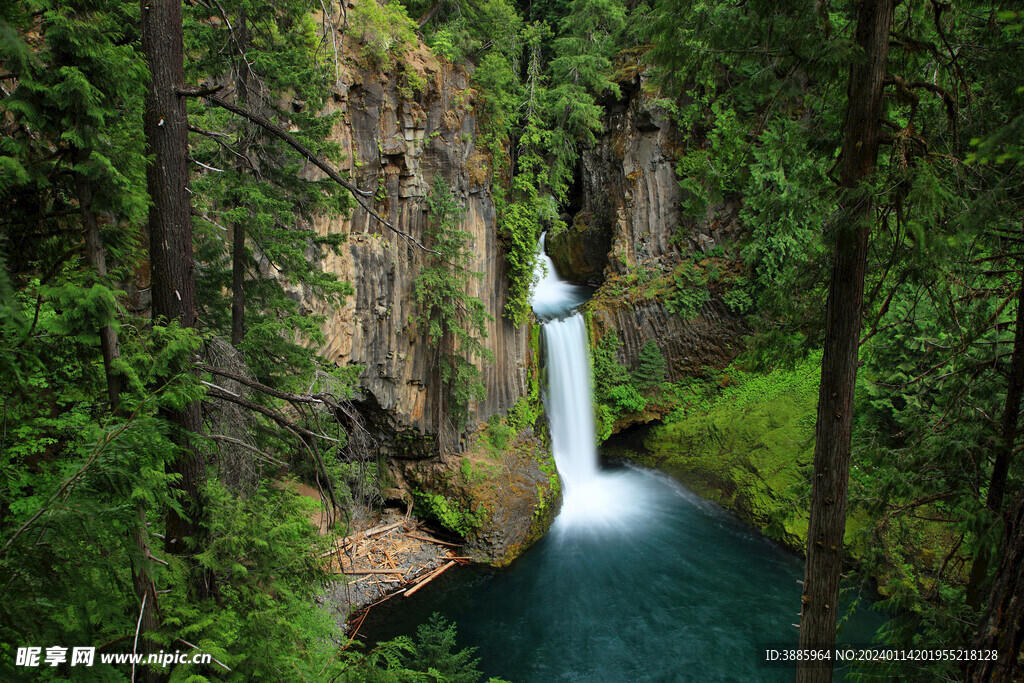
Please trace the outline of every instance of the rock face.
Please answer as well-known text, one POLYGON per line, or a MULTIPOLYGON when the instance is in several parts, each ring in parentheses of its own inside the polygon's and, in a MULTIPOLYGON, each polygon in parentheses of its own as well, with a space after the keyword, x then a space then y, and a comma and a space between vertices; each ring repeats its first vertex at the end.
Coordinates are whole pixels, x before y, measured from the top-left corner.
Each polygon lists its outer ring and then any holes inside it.
POLYGON ((733 360, 742 348, 740 337, 747 332, 741 321, 717 298, 713 297, 705 304, 696 318, 688 321, 667 310, 662 302, 655 300, 632 302, 622 299, 610 302, 600 299, 593 300, 587 308, 590 331, 594 340, 610 333, 617 333, 622 343, 618 351, 618 360, 631 369, 636 367, 641 349, 648 340, 653 340, 667 361, 669 381, 677 381, 702 371, 706 368, 722 369, 733 360))
POLYGON ((677 255, 679 250, 673 241, 680 222, 679 205, 682 197, 675 166, 681 148, 681 136, 677 129, 643 91, 643 76, 638 76, 634 82, 620 84, 623 99, 606 106, 605 131, 593 148, 583 152, 574 200, 579 208, 569 229, 549 241, 549 251, 556 266, 566 278, 581 281, 599 280, 612 273, 620 273, 640 262, 657 261, 677 255))
POLYGON ((672 283, 672 272, 683 260, 725 244, 736 235, 738 204, 729 202, 712 207, 701 221, 683 215, 680 209, 684 196, 676 172, 676 162, 686 145, 700 143, 679 130, 645 92, 643 74, 630 83, 619 84, 624 98, 606 106, 605 131, 594 147, 582 154, 577 191, 578 210, 569 229, 548 241, 548 251, 563 277, 579 281, 604 281, 586 308, 593 341, 614 331, 622 341, 617 359, 628 367, 636 367, 640 350, 649 339, 654 341, 668 362, 669 378, 674 381, 705 369, 726 367, 742 349, 740 338, 747 332, 741 320, 722 302, 722 287, 714 286, 695 318, 687 320, 669 310, 658 293, 666 288, 646 287, 628 278, 641 270, 646 278, 672 283))
MULTIPOLYGON (((487 398, 469 405, 469 430, 493 416, 503 415, 532 389, 532 401, 537 402, 538 358, 530 350, 530 325, 515 326, 502 316, 508 294, 507 263, 498 240, 495 209, 487 181, 486 157, 474 147, 477 123, 466 72, 440 62, 423 46, 406 54, 403 74, 384 74, 359 63, 360 46, 349 36, 339 36, 339 73, 328 110, 341 114, 331 137, 346 157, 342 168, 367 194, 366 200, 397 232, 384 226, 361 207, 348 216, 322 215, 313 220, 319 234, 344 234, 348 238, 339 255, 327 255, 322 267, 354 285, 355 294, 334 310, 305 291, 293 292, 310 312, 326 314, 322 354, 340 366, 362 366, 356 406, 378 452, 387 458, 395 484, 388 496, 437 502, 481 522, 467 536, 479 560, 507 563, 545 531, 557 506, 558 484, 546 439, 535 437, 531 426, 516 438, 516 444, 531 444, 497 457, 500 463, 487 470, 497 495, 485 495, 468 485, 460 469, 468 441, 444 426, 445 389, 434 364, 435 350, 416 325, 415 279, 431 255, 419 247, 430 219, 427 199, 435 176, 443 176, 464 211, 460 229, 466 232, 475 258, 470 267, 482 275, 469 283, 469 294, 483 301, 491 317, 483 343, 493 356, 492 363, 479 363, 487 398), (417 92, 408 84, 418 80, 423 84, 417 92)), ((307 169, 310 178, 319 178, 319 170, 307 169)))
POLYGON ((405 461, 400 464, 403 477, 422 491, 443 491, 443 501, 434 496, 433 505, 441 505, 449 516, 453 515, 465 527, 463 534, 467 542, 462 549, 476 560, 496 566, 506 566, 547 531, 559 507, 561 488, 546 433, 538 435, 531 429, 520 433, 503 449, 488 448, 478 434, 471 438, 472 444, 461 457, 447 456, 440 461, 405 461))
POLYGON ((609 225, 597 221, 587 224, 594 217, 589 214, 578 214, 575 221, 565 230, 546 240, 546 248, 559 275, 565 279, 579 283, 600 283, 604 278, 604 271, 608 263, 608 257, 611 247, 611 231, 609 225))
MULTIPOLYGON (((360 186, 373 194, 367 199, 385 220, 419 242, 428 224, 427 197, 436 174, 446 178, 465 213, 461 229, 468 232, 475 258, 472 268, 483 275, 470 283, 470 294, 484 301, 492 318, 484 342, 495 361, 481 365, 487 398, 470 406, 470 425, 508 410, 526 390, 527 326, 515 326, 501 316, 507 299, 506 262, 497 239, 494 205, 480 169, 485 161, 474 145, 476 122, 466 73, 438 62, 424 47, 405 56, 408 64, 426 83, 419 92, 403 92, 398 78, 360 68, 353 57, 343 60, 333 99, 333 110, 343 113, 332 137, 346 156, 346 169, 360 186)), ((402 236, 386 228, 359 207, 350 218, 323 215, 314 222, 319 233, 345 233, 349 239, 340 256, 328 256, 323 268, 354 284, 356 292, 339 310, 329 310, 306 297, 310 309, 328 316, 323 354, 338 364, 365 366, 360 378, 364 409, 382 437, 399 433, 429 438, 439 433, 439 392, 444 390, 432 361, 434 349, 426 342, 414 322, 417 311, 412 298, 416 276, 430 255, 402 236)), ((429 455, 432 448, 411 447, 405 439, 405 454, 429 455)), ((359 50, 349 45, 343 54, 356 55, 359 50)))

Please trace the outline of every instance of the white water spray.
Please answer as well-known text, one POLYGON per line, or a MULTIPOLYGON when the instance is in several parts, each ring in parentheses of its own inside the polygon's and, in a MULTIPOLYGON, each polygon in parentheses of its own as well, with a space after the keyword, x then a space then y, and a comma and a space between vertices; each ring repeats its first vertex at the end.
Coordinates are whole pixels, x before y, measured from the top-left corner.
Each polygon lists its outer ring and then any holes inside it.
POLYGON ((594 422, 590 364, 584 318, 573 309, 587 299, 587 290, 562 281, 556 273, 552 261, 544 252, 543 236, 539 245, 538 280, 532 300, 533 311, 542 319, 548 381, 545 403, 550 425, 554 458, 563 484, 563 505, 552 531, 633 529, 637 520, 648 518, 644 498, 645 483, 632 471, 604 473, 598 467, 594 422))

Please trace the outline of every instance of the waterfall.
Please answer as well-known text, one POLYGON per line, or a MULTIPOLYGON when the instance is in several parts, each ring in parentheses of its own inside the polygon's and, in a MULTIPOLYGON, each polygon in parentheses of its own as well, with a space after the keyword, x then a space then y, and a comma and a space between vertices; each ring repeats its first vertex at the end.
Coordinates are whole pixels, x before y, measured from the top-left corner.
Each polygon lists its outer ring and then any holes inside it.
POLYGON ((544 397, 551 433, 553 455, 563 486, 563 502, 561 511, 553 526, 555 532, 633 527, 632 522, 644 516, 642 488, 629 472, 604 472, 599 469, 594 424, 591 370, 585 321, 574 308, 588 299, 588 289, 567 283, 558 277, 551 259, 545 254, 543 235, 539 245, 537 281, 532 300, 533 310, 542 321, 542 326, 548 382, 544 397))

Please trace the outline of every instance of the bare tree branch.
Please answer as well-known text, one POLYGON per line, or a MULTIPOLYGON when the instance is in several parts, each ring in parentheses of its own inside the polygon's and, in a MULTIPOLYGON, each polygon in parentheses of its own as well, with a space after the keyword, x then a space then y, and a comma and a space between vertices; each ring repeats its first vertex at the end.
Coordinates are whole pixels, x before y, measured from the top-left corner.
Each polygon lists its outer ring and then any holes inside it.
POLYGON ((225 100, 204 89, 178 89, 179 96, 201 97, 208 102, 245 118, 286 143, 312 164, 321 170, 332 180, 341 185, 351 192, 357 203, 371 216, 384 226, 405 240, 425 252, 437 254, 437 252, 426 247, 413 236, 399 229, 384 219, 371 207, 363 199, 372 194, 368 191, 360 190, 357 186, 346 180, 324 160, 315 154, 292 135, 261 115, 225 100))

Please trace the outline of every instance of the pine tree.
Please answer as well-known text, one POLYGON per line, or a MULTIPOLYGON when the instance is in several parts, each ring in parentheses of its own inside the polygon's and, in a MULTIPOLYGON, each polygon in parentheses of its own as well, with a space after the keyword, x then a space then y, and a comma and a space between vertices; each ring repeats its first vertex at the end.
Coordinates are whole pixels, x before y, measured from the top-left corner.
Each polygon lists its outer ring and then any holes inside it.
MULTIPOLYGON (((245 356, 253 371, 262 382, 295 388, 305 381, 285 382, 285 373, 308 377, 314 368, 304 345, 295 342, 295 332, 313 343, 321 339, 324 317, 303 315, 285 287, 301 285, 328 304, 338 305, 352 290, 352 286, 318 267, 326 250, 337 251, 344 242, 345 234, 318 235, 311 225, 314 214, 344 214, 353 204, 349 191, 330 179, 310 180, 303 171, 308 159, 254 122, 218 106, 192 100, 190 152, 196 162, 195 195, 198 249, 206 265, 197 283, 203 302, 201 316, 211 328, 222 331, 245 356), (228 320, 218 294, 226 286, 231 293, 231 316, 228 320)), ((227 103, 256 114, 279 129, 292 130, 311 152, 336 161, 338 148, 326 140, 338 116, 323 116, 328 85, 329 66, 314 54, 319 45, 306 3, 294 1, 267 5, 236 0, 209 5, 191 5, 185 18, 192 42, 200 48, 185 76, 190 82, 229 83, 234 86, 218 93, 227 103), (276 94, 284 92, 291 96, 286 106, 276 94)))
POLYGON ((665 380, 667 373, 667 362, 654 340, 647 340, 641 348, 638 358, 638 365, 632 375, 641 388, 648 390, 665 380))
POLYGON ((582 147, 591 146, 595 140, 595 134, 603 129, 603 110, 594 99, 608 91, 617 98, 620 94, 618 85, 611 80, 611 59, 615 51, 617 38, 624 25, 624 8, 620 0, 572 0, 559 27, 559 35, 554 42, 555 57, 549 62, 554 84, 549 93, 549 110, 554 126, 551 170, 549 174, 555 187, 562 188, 566 186, 582 147))

